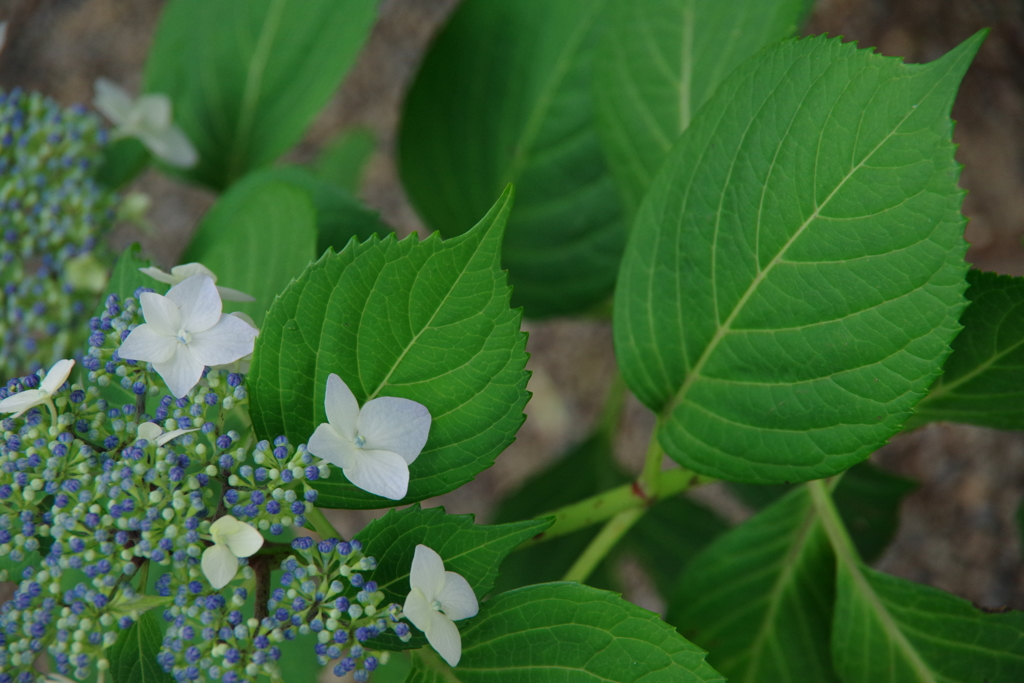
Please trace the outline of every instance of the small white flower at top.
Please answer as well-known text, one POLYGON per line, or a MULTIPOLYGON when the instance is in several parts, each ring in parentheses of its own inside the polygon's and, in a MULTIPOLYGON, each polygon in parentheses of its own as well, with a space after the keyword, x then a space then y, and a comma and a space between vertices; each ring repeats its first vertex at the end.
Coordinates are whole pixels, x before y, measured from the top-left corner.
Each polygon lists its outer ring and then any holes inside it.
POLYGON ((408 491, 409 466, 419 455, 427 440, 432 417, 426 407, 414 401, 395 397, 381 397, 370 400, 360 408, 351 390, 338 375, 331 373, 327 381, 325 407, 328 422, 319 425, 306 445, 310 453, 341 468, 346 477, 356 486, 371 493, 393 500, 403 499, 408 491))
POLYGON ((75 364, 74 360, 62 359, 53 365, 42 380, 39 388, 25 390, 10 396, 0 401, 0 413, 14 413, 13 417, 18 417, 30 409, 38 405, 47 404, 55 418, 55 409, 52 403, 52 396, 67 380, 75 364))
POLYGON ((171 166, 188 169, 198 162, 198 153, 184 132, 172 122, 172 102, 166 94, 144 94, 133 100, 124 89, 107 79, 100 78, 95 81, 95 95, 93 103, 116 127, 113 133, 113 138, 136 137, 156 156, 171 166))
POLYGON ((257 330, 238 317, 222 314, 222 303, 212 279, 202 273, 188 278, 171 288, 165 296, 149 292, 141 294, 140 301, 146 323, 133 329, 117 351, 121 358, 152 363, 174 396, 181 398, 200 381, 204 367, 230 363, 252 353, 257 330))
POLYGON ((144 422, 138 425, 137 432, 137 438, 154 444, 159 447, 164 445, 181 435, 191 432, 198 431, 199 428, 183 429, 176 429, 165 433, 162 427, 153 422, 144 422))
POLYGON ((238 570, 238 558, 247 558, 256 553, 263 546, 264 538, 254 527, 230 515, 224 515, 211 524, 209 531, 213 544, 204 551, 201 560, 202 570, 213 588, 221 589, 233 580, 238 570))
POLYGON ((403 614, 426 636, 429 643, 450 666, 456 666, 461 658, 461 636, 454 621, 475 617, 479 610, 477 598, 467 580, 458 573, 445 571, 443 561, 435 551, 425 545, 417 544, 410 573, 411 590, 404 603, 403 614))
MULTIPOLYGON (((188 263, 172 267, 170 274, 156 267, 147 267, 139 268, 140 272, 162 283, 176 285, 189 277, 199 274, 209 276, 215 284, 218 278, 211 270, 199 263, 188 263)), ((221 299, 227 301, 249 302, 256 301, 253 297, 243 292, 223 286, 217 286, 221 299)))

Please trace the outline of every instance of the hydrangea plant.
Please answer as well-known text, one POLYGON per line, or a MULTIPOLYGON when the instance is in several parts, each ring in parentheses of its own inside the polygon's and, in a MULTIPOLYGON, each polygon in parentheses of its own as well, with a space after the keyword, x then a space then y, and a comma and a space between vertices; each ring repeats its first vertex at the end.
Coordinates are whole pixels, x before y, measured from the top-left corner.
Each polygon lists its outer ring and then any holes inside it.
POLYGON ((828 37, 789 38, 808 8, 804 1, 464 0, 430 48, 404 104, 398 148, 403 184, 433 234, 399 239, 351 194, 363 157, 342 138, 315 167, 269 165, 297 141, 349 68, 374 21, 374 3, 361 0, 274 0, 237 6, 204 0, 171 0, 166 6, 136 102, 101 80, 98 106, 116 119, 118 143, 107 146, 92 114, 62 112, 39 95, 6 94, 0 189, 5 237, 4 387, 0 389, 0 578, 17 583, 13 598, 0 607, 0 681, 311 681, 324 667, 351 680, 468 683, 794 681, 891 682, 980 681, 1016 683, 1024 678, 1024 615, 983 611, 952 595, 876 571, 869 564, 888 542, 905 484, 868 466, 867 457, 900 431, 939 419, 1024 429, 1024 391, 1019 390, 1024 286, 1018 279, 968 271, 949 113, 960 80, 985 36, 977 34, 932 63, 912 66, 828 37), (524 315, 611 315, 619 371, 594 434, 500 505, 494 525, 418 504, 470 482, 513 442, 529 399, 524 315), (102 283, 100 305, 51 309, 51 302, 76 298, 67 264, 95 253, 116 200, 88 172, 119 186, 155 159, 165 172, 222 193, 169 273, 128 248, 102 283), (657 416, 642 471, 622 473, 610 456, 627 390, 657 416), (727 482, 758 511, 735 527, 680 494, 712 481, 727 482), (613 563, 626 555, 638 560, 667 607, 663 617, 623 600, 613 563), (388 511, 347 540, 329 522, 329 509, 388 511), (45 297, 45 308, 31 318, 29 296, 45 297))

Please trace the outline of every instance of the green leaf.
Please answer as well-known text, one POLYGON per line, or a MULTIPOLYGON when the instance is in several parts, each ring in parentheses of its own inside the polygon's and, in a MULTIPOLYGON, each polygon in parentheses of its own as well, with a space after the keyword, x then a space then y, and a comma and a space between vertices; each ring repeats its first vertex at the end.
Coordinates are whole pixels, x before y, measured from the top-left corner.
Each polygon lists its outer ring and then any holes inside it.
POLYGON ((599 303, 611 294, 626 235, 618 197, 597 137, 591 93, 591 65, 597 20, 604 0, 468 0, 462 3, 429 51, 406 100, 399 143, 401 177, 424 222, 448 237, 468 230, 507 183, 515 183, 518 199, 505 239, 503 261, 514 289, 513 305, 524 305, 527 317, 576 312, 599 303))
POLYGON ((904 497, 918 487, 915 482, 892 475, 865 462, 857 465, 846 472, 833 492, 835 504, 860 556, 867 562, 872 562, 880 557, 895 535, 899 522, 899 509, 904 497))
POLYGON ((148 166, 151 160, 150 153, 137 138, 124 138, 115 141, 106 146, 103 151, 103 158, 96 174, 96 180, 111 189, 118 189, 130 182, 148 166))
POLYGON ((173 102, 175 122, 180 125, 198 150, 201 159, 196 167, 181 173, 189 179, 221 190, 250 170, 267 165, 296 143, 343 79, 366 38, 376 16, 376 2, 369 0, 252 0, 241 5, 203 0, 174 0, 166 5, 146 66, 144 91, 169 94, 173 102))
POLYGON ((949 113, 956 87, 983 37, 980 33, 934 63, 913 66, 822 37, 789 41, 761 52, 723 82, 694 119, 666 161, 640 209, 623 262, 615 302, 615 346, 628 385, 643 403, 663 416, 658 439, 668 454, 687 468, 718 478, 755 483, 796 482, 833 475, 864 459, 899 430, 940 369, 958 328, 965 274, 963 228, 949 113))
MULTIPOLYGON (((378 565, 372 578, 386 595, 386 601, 402 604, 411 589, 408 578, 416 545, 420 543, 431 548, 442 557, 446 570, 462 574, 481 600, 493 587, 502 561, 516 546, 547 528, 551 523, 550 519, 534 520, 487 526, 474 524, 474 515, 446 515, 443 508, 422 509, 415 506, 399 511, 393 510, 383 517, 370 523, 356 537, 364 546, 366 553, 376 558, 378 565)), ((425 641, 419 637, 406 646, 393 637, 376 639, 377 643, 386 642, 388 649, 405 649, 422 645, 425 641)))
POLYGON ((917 412, 908 423, 908 429, 933 421, 948 420, 1004 429, 1024 429, 1024 279, 973 270, 968 273, 966 296, 970 304, 959 320, 964 328, 952 343, 953 352, 945 363, 942 376, 937 380, 926 397, 918 404, 917 412))
MULTIPOLYGON (((890 474, 875 467, 868 462, 858 464, 846 471, 833 493, 834 502, 860 555, 868 562, 872 562, 879 557, 894 537, 899 521, 899 509, 903 498, 917 487, 917 483, 890 474)), ((783 485, 766 485, 732 484, 732 488, 744 502, 757 509, 766 507, 793 488, 783 485)))
POLYGON ((839 562, 836 605, 832 641, 834 664, 846 683, 936 683, 976 681, 990 683, 1017 683, 1024 679, 1024 612, 986 613, 976 609, 966 601, 939 590, 878 572, 855 562, 839 562))
POLYGON ((657 171, 680 134, 687 128, 695 113, 736 66, 762 48, 792 34, 808 11, 810 0, 661 0, 657 2, 637 2, 633 0, 613 0, 608 7, 607 27, 597 50, 594 76, 598 127, 611 166, 630 214, 634 214, 657 171))
MULTIPOLYGON (((318 424, 325 422, 324 399, 328 374, 337 372, 361 403, 378 396, 397 396, 421 402, 434 416, 426 447, 410 468, 408 503, 453 490, 487 467, 512 440, 523 420, 522 410, 527 400, 525 336, 519 329, 520 313, 509 309, 509 290, 499 266, 499 248, 513 196, 509 188, 473 231, 443 242, 435 235, 421 242, 415 238, 352 243, 338 255, 330 251, 301 275, 272 305, 257 342, 249 382, 252 420, 259 434, 267 439, 283 433, 294 443, 306 442, 318 424)), ((353 509, 388 507, 397 504, 355 488, 335 469, 329 479, 317 481, 320 506, 353 509)))
POLYGON ((324 179, 354 195, 358 192, 367 161, 376 148, 377 142, 371 130, 364 128, 354 128, 336 137, 319 156, 315 165, 316 174, 324 179))
POLYGON ((462 640, 462 659, 456 668, 449 667, 429 647, 414 653, 413 671, 407 683, 476 683, 519 680, 534 683, 690 683, 725 680, 704 661, 705 653, 680 636, 654 614, 626 602, 614 594, 573 583, 555 583, 532 586, 502 594, 482 605, 478 617, 459 623, 462 640))
POLYGON ((632 555, 638 559, 654 581, 661 595, 668 598, 674 594, 682 574, 692 561, 715 539, 729 530, 729 526, 713 512, 682 496, 664 499, 653 506, 629 532, 617 547, 617 551, 632 555))
POLYGON ((142 258, 142 251, 139 243, 134 243, 124 249, 116 262, 104 292, 93 314, 97 316, 102 314, 106 307, 105 303, 110 294, 117 294, 123 300, 128 297, 133 297, 136 290, 140 287, 147 287, 159 293, 165 293, 169 287, 165 284, 157 281, 139 271, 140 268, 151 267, 151 260, 142 258))
POLYGON ((249 314, 259 327, 274 298, 316 258, 316 216, 308 194, 286 182, 258 179, 253 182, 241 182, 224 194, 205 216, 182 258, 182 262, 200 262, 218 275, 218 285, 232 288, 253 296, 257 301, 249 303, 230 302, 229 308, 249 314))
POLYGON ((680 579, 678 591, 670 603, 668 620, 685 636, 709 650, 711 663, 732 681, 776 683, 813 681, 820 683, 837 680, 830 663, 829 637, 834 595, 834 557, 805 487, 800 487, 735 529, 718 538, 691 563, 680 579))
POLYGON ((156 612, 150 611, 142 614, 139 620, 119 635, 118 639, 107 653, 106 657, 110 665, 109 671, 110 679, 113 683, 169 683, 174 680, 155 660, 161 648, 165 624, 156 612))

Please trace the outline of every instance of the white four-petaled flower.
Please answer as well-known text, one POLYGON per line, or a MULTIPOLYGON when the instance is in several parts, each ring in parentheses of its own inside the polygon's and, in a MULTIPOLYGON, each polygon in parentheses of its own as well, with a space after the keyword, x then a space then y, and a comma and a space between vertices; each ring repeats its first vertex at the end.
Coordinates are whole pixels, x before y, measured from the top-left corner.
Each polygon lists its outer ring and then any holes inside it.
POLYGON ((18 417, 35 406, 50 402, 52 396, 67 380, 75 363, 74 360, 63 359, 54 364, 46 374, 37 389, 28 389, 8 397, 0 401, 0 413, 14 413, 13 417, 18 417))
POLYGON ((149 292, 141 294, 140 299, 146 323, 134 328, 117 351, 121 358, 152 363, 175 397, 183 397, 201 379, 204 367, 229 363, 252 353, 257 330, 236 316, 222 314, 222 303, 212 279, 202 273, 188 278, 171 288, 165 296, 149 292))
MULTIPOLYGON (((175 285, 192 276, 199 274, 207 275, 216 283, 218 278, 214 272, 199 263, 188 263, 172 267, 170 274, 156 267, 147 267, 139 268, 139 271, 162 283, 175 285)), ((216 286, 222 300, 230 301, 249 302, 256 301, 253 297, 243 292, 223 286, 216 286)))
POLYGON ((229 515, 224 515, 211 524, 209 531, 214 544, 203 552, 201 563, 202 569, 213 588, 218 589, 222 588, 234 578, 238 569, 238 558, 246 558, 256 553, 263 546, 264 538, 254 527, 229 515))
POLYGON ((328 423, 320 423, 308 443, 308 449, 312 454, 340 467, 347 478, 359 488, 392 500, 399 500, 406 496, 409 480, 409 466, 418 456, 426 442, 432 417, 426 407, 414 401, 395 397, 381 397, 370 400, 360 408, 351 390, 338 375, 331 373, 327 381, 325 407, 328 423))
POLYGON ((172 102, 166 94, 143 94, 133 101, 126 91, 108 79, 100 78, 95 83, 95 95, 93 103, 116 127, 113 134, 115 138, 136 137, 156 156, 172 166, 187 168, 194 166, 198 160, 198 155, 193 145, 183 131, 172 123, 172 102))
POLYGON ((466 579, 457 573, 445 571, 443 561, 435 551, 420 543, 416 547, 410 574, 411 590, 406 599, 403 608, 404 615, 420 630, 424 633, 431 645, 450 666, 456 666, 461 658, 461 635, 453 622, 475 616, 479 610, 478 602, 473 590, 466 579))

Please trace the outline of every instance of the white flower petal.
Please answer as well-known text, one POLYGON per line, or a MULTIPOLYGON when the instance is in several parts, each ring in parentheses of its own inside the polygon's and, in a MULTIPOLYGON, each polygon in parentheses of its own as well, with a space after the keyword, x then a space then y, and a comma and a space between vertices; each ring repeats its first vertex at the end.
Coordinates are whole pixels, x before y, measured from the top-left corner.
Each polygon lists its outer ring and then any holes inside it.
POLYGON ((329 423, 321 423, 316 429, 307 444, 307 449, 314 455, 338 467, 345 468, 354 466, 357 448, 352 442, 347 440, 341 435, 329 423))
POLYGON ((180 344, 174 337, 160 334, 154 330, 154 325, 144 324, 133 329, 117 351, 122 359, 149 362, 156 364, 168 362, 173 358, 180 344))
POLYGON ((163 433, 163 429, 160 426, 153 422, 144 422, 139 424, 137 430, 137 438, 151 442, 156 442, 156 439, 163 433))
POLYGON ((465 619, 475 616, 479 611, 478 601, 472 588, 466 579, 458 573, 445 571, 445 582, 444 586, 436 598, 441 604, 442 609, 447 616, 454 621, 465 619))
POLYGON ((222 286, 218 286, 217 288, 222 300, 241 302, 254 302, 256 299, 252 296, 238 290, 222 286))
POLYGON ((157 446, 162 446, 182 435, 191 432, 198 431, 200 428, 192 428, 190 429, 176 429, 159 436, 156 438, 155 442, 157 446))
POLYGON ((332 427, 342 436, 350 441, 355 441, 357 419, 360 411, 358 404, 353 394, 347 385, 338 375, 332 373, 328 376, 325 398, 325 409, 328 420, 332 427))
POLYGON ((143 314, 147 324, 152 326, 154 332, 166 336, 175 337, 182 326, 180 310, 176 302, 164 296, 151 292, 143 292, 140 297, 140 303, 143 310, 143 314))
POLYGON ((405 617, 418 629, 425 632, 429 627, 433 614, 437 612, 432 608, 430 602, 419 588, 413 587, 408 595, 402 608, 405 617))
POLYGON ((138 137, 149 150, 157 157, 172 166, 180 168, 191 168, 198 162, 199 156, 194 146, 184 132, 178 126, 172 125, 170 127, 159 130, 148 130, 140 131, 138 137))
POLYGON ((224 544, 224 540, 227 536, 235 533, 244 523, 239 520, 232 515, 223 515, 216 520, 210 525, 209 532, 215 543, 224 544))
POLYGON ((437 552, 425 545, 419 544, 416 547, 410 571, 410 586, 421 590, 429 603, 437 599, 445 585, 446 577, 443 561, 437 552))
POLYGON ((206 365, 214 365, 230 363, 253 352, 257 330, 239 318, 229 315, 222 315, 220 320, 213 326, 201 332, 193 332, 188 347, 195 358, 206 365))
POLYGON ((134 103, 134 113, 138 118, 140 126, 143 130, 158 132, 167 128, 171 125, 172 115, 172 106, 170 98, 166 94, 158 93, 147 93, 139 96, 134 103))
POLYGON ((132 100, 126 91, 108 79, 101 77, 94 82, 95 95, 93 101, 94 106, 115 125, 121 125, 126 121, 133 106, 132 100))
POLYGON ((227 585, 236 575, 238 568, 238 559, 227 546, 219 543, 207 548, 203 553, 201 563, 202 569, 213 588, 220 589, 227 585))
POLYGON ((408 489, 409 474, 408 465, 402 457, 389 451, 357 449, 353 449, 354 461, 349 467, 343 467, 343 473, 356 486, 368 492, 393 500, 399 500, 405 497, 408 489))
POLYGON ((218 277, 210 269, 198 262, 192 262, 190 263, 182 264, 172 267, 171 274, 175 279, 175 283, 179 282, 190 277, 198 274, 202 274, 208 276, 216 283, 218 277))
POLYGON ((193 334, 207 330, 214 326, 221 318, 222 304, 214 283, 211 278, 203 274, 198 274, 185 279, 170 289, 166 296, 177 305, 180 311, 181 327, 193 334))
POLYGON ((402 398, 392 397, 380 397, 367 402, 360 410, 357 421, 357 433, 366 439, 365 448, 391 451, 402 456, 408 464, 412 463, 420 453, 427 440, 431 422, 431 417, 426 407, 417 402, 402 398))
POLYGON ((239 526, 231 533, 224 535, 224 541, 230 550, 236 557, 245 558, 255 554, 263 545, 264 539, 257 529, 246 523, 239 521, 239 526))
POLYGON ((451 667, 457 666, 461 658, 461 636, 455 623, 442 613, 434 612, 427 630, 424 632, 429 643, 451 667))
POLYGON ((159 268, 153 267, 146 267, 137 269, 142 273, 162 283, 174 285, 181 280, 165 272, 159 268))
POLYGON ((165 362, 152 362, 155 370, 164 380, 172 394, 177 398, 183 398, 200 380, 205 366, 196 360, 184 345, 179 344, 173 356, 165 362))
POLYGON ((33 407, 45 402, 50 397, 47 393, 39 389, 29 389, 10 396, 0 401, 0 413, 14 413, 13 417, 17 417, 33 407))
POLYGON ((75 364, 74 360, 63 359, 56 362, 47 373, 41 383, 40 389, 50 395, 57 391, 67 380, 75 364))

